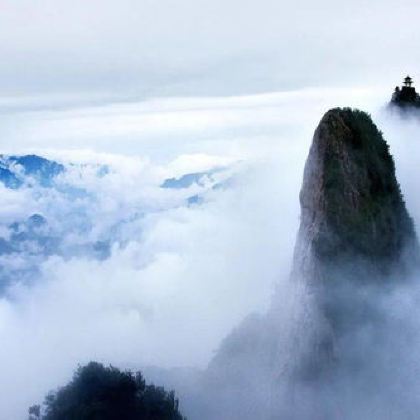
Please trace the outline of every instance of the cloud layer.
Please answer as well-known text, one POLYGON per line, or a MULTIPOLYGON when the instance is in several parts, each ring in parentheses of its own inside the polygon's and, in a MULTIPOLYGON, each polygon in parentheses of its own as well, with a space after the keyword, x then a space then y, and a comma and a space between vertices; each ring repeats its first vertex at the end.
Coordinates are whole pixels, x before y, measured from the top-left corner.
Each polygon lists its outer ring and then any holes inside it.
MULTIPOLYGON (((20 253, 3 256, 2 264, 16 275, 0 302, 1 370, 7 387, 0 402, 2 418, 21 418, 30 404, 41 400, 46 392, 67 380, 76 365, 92 359, 137 368, 145 365, 205 367, 226 334, 251 312, 263 312, 268 307, 275 285, 287 279, 298 221, 298 198, 303 166, 314 128, 322 113, 330 106, 350 104, 374 111, 378 108, 378 92, 359 90, 310 90, 287 93, 226 98, 164 99, 144 102, 52 111, 43 110, 8 113, 2 131, 15 144, 5 151, 19 153, 32 151, 62 163, 66 169, 49 188, 33 182, 14 190, 1 187, 4 201, 0 215, 1 235, 6 239, 12 222, 24 223, 35 212, 47 219, 49 231, 60 238, 60 247, 48 255, 38 254, 28 247, 20 253), (166 179, 180 180, 184 174, 208 173, 183 188, 161 188, 166 179), (98 256, 87 247, 99 241, 109 243, 109 252, 98 256), (21 265, 31 264, 36 268, 29 281, 20 274, 21 265)), ((404 153, 406 141, 392 121, 386 118, 385 133, 395 150, 404 190, 412 194, 410 178, 403 176, 403 168, 415 168, 411 154, 404 153)))

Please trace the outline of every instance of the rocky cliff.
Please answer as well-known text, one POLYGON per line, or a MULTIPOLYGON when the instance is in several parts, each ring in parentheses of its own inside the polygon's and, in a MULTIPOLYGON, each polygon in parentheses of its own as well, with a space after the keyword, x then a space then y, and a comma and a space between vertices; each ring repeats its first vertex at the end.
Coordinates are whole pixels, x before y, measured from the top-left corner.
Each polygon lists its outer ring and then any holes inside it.
POLYGON ((291 280, 300 283, 300 295, 304 300, 302 304, 306 309, 298 320, 303 326, 307 338, 295 362, 300 374, 316 378, 340 359, 340 350, 336 343, 341 336, 351 334, 359 328, 382 318, 371 298, 372 294, 393 286, 407 277, 418 262, 418 244, 412 220, 408 213, 396 178, 394 163, 387 144, 369 116, 361 111, 348 109, 332 109, 324 115, 317 128, 305 167, 303 185, 300 195, 301 209, 301 222, 296 245, 291 280))
POLYGON ((376 277, 385 278, 397 265, 399 269, 407 262, 404 254, 417 242, 412 221, 407 211, 395 174, 394 163, 387 144, 381 134, 368 115, 360 111, 348 109, 333 109, 326 113, 315 132, 313 141, 305 167, 303 185, 300 195, 301 209, 301 222, 294 264, 294 271, 304 272, 313 281, 328 281, 329 273, 324 271, 338 265, 341 271, 346 268, 346 273, 359 280, 376 277))
MULTIPOLYGON (((226 338, 208 369, 205 381, 217 411, 209 418, 241 418, 246 419, 263 418, 314 419, 359 418, 372 408, 359 407, 344 411, 343 407, 354 399, 362 400, 370 391, 356 395, 361 384, 369 383, 371 377, 384 370, 384 365, 372 361, 371 354, 383 354, 376 348, 390 340, 385 326, 388 322, 384 308, 380 303, 383 295, 406 281, 418 264, 418 245, 413 222, 408 213, 396 178, 394 163, 387 144, 367 113, 356 110, 336 108, 329 111, 324 115, 316 129, 305 167, 303 184, 300 195, 301 221, 296 243, 288 296, 278 294, 274 297, 272 308, 266 316, 249 318, 226 338), (240 404, 231 404, 236 399, 240 404)), ((372 383, 370 389, 374 392, 376 384, 372 383)))

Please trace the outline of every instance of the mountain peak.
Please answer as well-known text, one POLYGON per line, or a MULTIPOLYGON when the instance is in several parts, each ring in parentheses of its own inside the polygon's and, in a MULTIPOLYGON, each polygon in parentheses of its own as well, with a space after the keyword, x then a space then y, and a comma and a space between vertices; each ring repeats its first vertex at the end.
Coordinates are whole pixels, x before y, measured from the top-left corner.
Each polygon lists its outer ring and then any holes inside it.
POLYGON ((398 86, 397 85, 392 96, 390 104, 404 109, 409 108, 420 108, 420 97, 416 91, 415 87, 413 85, 413 79, 407 75, 404 79, 402 87, 398 86))
MULTIPOLYGON (((370 296, 380 296, 387 288, 395 286, 409 276, 419 260, 419 248, 413 222, 408 213, 395 173, 395 165, 386 142, 368 114, 358 110, 334 108, 325 114, 317 127, 305 166, 303 183, 300 195, 301 211, 301 221, 295 251, 291 280, 299 285, 303 311, 297 318, 300 325, 295 334, 301 335, 304 330, 306 339, 295 338, 301 343, 299 357, 290 368, 293 375, 300 379, 317 381, 321 378, 332 373, 346 352, 339 343, 343 337, 350 337, 369 324, 374 328, 385 316, 378 308, 377 301, 370 296)), ((363 365, 363 355, 359 361, 363 365)))
POLYGON ((316 130, 305 168, 303 186, 300 194, 301 210, 301 223, 296 252, 302 253, 301 247, 309 247, 304 256, 296 257, 299 269, 305 268, 307 264, 302 258, 314 259, 323 266, 335 264, 350 265, 349 270, 354 272, 354 266, 363 267, 370 266, 370 273, 382 274, 389 273, 394 265, 402 263, 406 249, 417 242, 412 220, 408 214, 395 174, 395 165, 386 142, 368 114, 358 110, 336 108, 327 112, 321 120, 316 130))
MULTIPOLYGON (((377 365, 366 353, 379 355, 378 344, 390 340, 382 326, 391 319, 382 303, 384 296, 402 284, 408 284, 409 277, 418 265, 419 248, 413 222, 408 213, 395 173, 395 166, 388 145, 368 114, 351 108, 333 108, 324 115, 315 131, 305 168, 300 198, 301 208, 301 221, 297 238, 290 281, 278 290, 266 315, 247 317, 222 343, 204 377, 203 384, 206 395, 211 395, 216 411, 226 412, 230 408, 226 396, 234 396, 244 401, 229 418, 285 418, 292 419, 315 418, 331 419, 338 418, 367 418, 371 408, 357 407, 359 416, 353 415, 356 410, 353 406, 346 413, 346 403, 358 394, 357 380, 364 384, 370 383, 371 377, 389 367, 380 360, 377 365)), ((384 350, 386 361, 394 355, 384 350)), ((220 414, 211 418, 222 418, 220 414)))

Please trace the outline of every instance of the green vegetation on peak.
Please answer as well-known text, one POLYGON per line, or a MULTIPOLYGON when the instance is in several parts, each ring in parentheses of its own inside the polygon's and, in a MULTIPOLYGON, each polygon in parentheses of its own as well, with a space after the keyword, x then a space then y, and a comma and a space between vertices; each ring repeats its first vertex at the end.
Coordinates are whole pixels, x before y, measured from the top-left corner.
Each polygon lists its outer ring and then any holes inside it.
POLYGON ((303 187, 300 195, 302 208, 302 226, 309 238, 314 252, 318 259, 337 263, 358 258, 365 260, 382 272, 389 271, 395 263, 400 262, 405 249, 416 244, 416 237, 412 220, 408 214, 395 174, 395 166, 388 145, 368 114, 359 110, 348 108, 336 108, 327 112, 321 120, 315 132, 314 138, 306 165, 303 187))

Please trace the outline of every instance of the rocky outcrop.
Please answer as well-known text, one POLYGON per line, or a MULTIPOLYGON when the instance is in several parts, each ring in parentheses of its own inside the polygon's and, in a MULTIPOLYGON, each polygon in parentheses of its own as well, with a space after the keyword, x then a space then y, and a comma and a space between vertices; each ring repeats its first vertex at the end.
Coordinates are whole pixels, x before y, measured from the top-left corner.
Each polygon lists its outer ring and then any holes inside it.
POLYGON ((395 174, 394 163, 387 144, 381 134, 368 115, 360 111, 348 109, 333 109, 326 113, 315 132, 313 141, 305 167, 303 185, 300 195, 301 209, 301 222, 296 249, 294 264, 294 274, 303 273, 310 282, 321 282, 334 281, 329 278, 334 266, 339 266, 340 270, 360 281, 370 281, 374 278, 388 278, 397 265, 399 270, 407 263, 406 253, 412 250, 416 243, 416 237, 412 220, 408 214, 395 174))
MULTIPOLYGON (((300 195, 301 221, 296 243, 288 296, 277 294, 267 315, 247 319, 227 337, 209 367, 205 380, 207 388, 219 411, 209 417, 218 418, 229 412, 225 418, 262 418, 314 419, 359 418, 367 413, 364 407, 344 412, 343 407, 348 398, 352 401, 358 388, 355 377, 361 377, 360 383, 366 382, 365 370, 373 361, 366 355, 376 352, 375 346, 390 339, 384 335, 386 319, 380 296, 408 279, 418 263, 419 248, 413 222, 408 213, 396 178, 394 163, 387 144, 367 113, 356 110, 338 108, 327 111, 316 130, 305 167, 303 184, 300 195), (233 408, 231 402, 236 399, 242 401, 233 408)), ((384 370, 380 364, 375 374, 384 370)))
POLYGON ((406 111, 416 109, 420 109, 420 97, 415 88, 412 84, 413 82, 411 78, 408 75, 404 80, 403 86, 397 86, 395 89, 390 102, 390 107, 398 109, 402 111, 406 111))
POLYGON ((344 335, 352 333, 359 327, 376 321, 381 318, 371 297, 375 289, 384 289, 402 281, 418 262, 418 244, 412 220, 407 211, 395 174, 395 166, 387 144, 369 116, 361 111, 348 109, 332 109, 324 115, 317 128, 305 167, 303 186, 300 194, 301 210, 301 222, 296 245, 291 280, 300 283, 300 296, 307 300, 301 305, 312 308, 305 311, 297 321, 306 327, 305 335, 312 338, 306 341, 295 367, 304 377, 312 375, 316 378, 340 358, 340 351, 335 343, 344 335), (317 320, 313 329, 313 317, 317 320))

